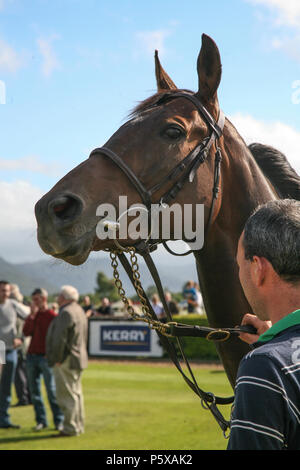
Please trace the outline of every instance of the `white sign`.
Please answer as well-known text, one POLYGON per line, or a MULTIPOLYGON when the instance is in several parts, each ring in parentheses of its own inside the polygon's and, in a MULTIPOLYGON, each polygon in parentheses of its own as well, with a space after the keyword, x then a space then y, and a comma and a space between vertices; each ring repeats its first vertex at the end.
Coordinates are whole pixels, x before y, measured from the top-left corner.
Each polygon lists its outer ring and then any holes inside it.
POLYGON ((159 338, 156 332, 150 328, 145 322, 139 321, 107 321, 100 319, 91 319, 89 322, 89 343, 88 352, 90 356, 132 356, 159 357, 163 357, 163 350, 159 342, 159 338))

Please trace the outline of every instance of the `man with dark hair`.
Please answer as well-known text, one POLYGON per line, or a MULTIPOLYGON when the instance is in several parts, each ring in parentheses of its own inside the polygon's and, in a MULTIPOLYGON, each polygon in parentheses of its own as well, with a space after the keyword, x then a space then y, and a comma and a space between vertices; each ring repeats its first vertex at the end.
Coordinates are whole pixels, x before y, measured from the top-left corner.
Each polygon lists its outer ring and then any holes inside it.
POLYGON ((53 371, 49 366, 46 357, 46 336, 49 326, 57 315, 54 311, 48 308, 48 294, 46 290, 42 288, 38 288, 33 291, 32 296, 31 313, 26 320, 23 329, 24 335, 32 337, 30 343, 27 353, 27 363, 28 379, 32 403, 34 408, 36 424, 34 430, 40 431, 48 426, 47 416, 41 389, 41 378, 43 377, 48 399, 52 412, 54 424, 56 429, 62 429, 63 414, 58 405, 56 395, 55 381, 53 371))
POLYGON ((105 315, 113 315, 113 311, 109 298, 105 297, 102 299, 101 306, 96 310, 96 314, 105 315))
POLYGON ((257 330, 257 335, 241 334, 241 339, 252 345, 253 350, 244 357, 240 363, 235 390, 235 400, 231 420, 231 432, 228 446, 228 450, 278 450, 283 449, 300 450, 300 201, 288 199, 272 201, 258 208, 247 222, 238 244, 237 257, 240 281, 247 299, 255 315, 247 313, 241 323, 253 325, 257 330))
POLYGON ((0 428, 19 428, 19 426, 11 423, 9 414, 8 412, 11 401, 11 390, 14 379, 17 363, 17 348, 21 346, 22 342, 21 336, 17 333, 17 317, 24 319, 26 318, 29 312, 27 307, 14 299, 10 299, 11 289, 9 282, 2 280, 0 283, 0 341, 5 347, 5 362, 2 366, 2 369, 0 381, 0 428))

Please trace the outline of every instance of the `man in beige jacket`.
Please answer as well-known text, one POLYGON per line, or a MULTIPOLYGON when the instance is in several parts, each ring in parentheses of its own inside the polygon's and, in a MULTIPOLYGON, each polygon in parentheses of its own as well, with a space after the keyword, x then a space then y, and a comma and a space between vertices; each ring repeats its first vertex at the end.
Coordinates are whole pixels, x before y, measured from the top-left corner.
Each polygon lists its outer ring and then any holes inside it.
POLYGON ((78 303, 79 295, 77 290, 71 286, 63 286, 57 300, 60 308, 58 315, 51 324, 47 334, 46 345, 46 356, 49 364, 53 369, 56 385, 57 401, 64 415, 63 429, 57 436, 73 436, 78 435, 84 432, 84 411, 83 396, 81 384, 81 379, 82 371, 88 366, 87 345, 87 320, 83 310, 78 303))

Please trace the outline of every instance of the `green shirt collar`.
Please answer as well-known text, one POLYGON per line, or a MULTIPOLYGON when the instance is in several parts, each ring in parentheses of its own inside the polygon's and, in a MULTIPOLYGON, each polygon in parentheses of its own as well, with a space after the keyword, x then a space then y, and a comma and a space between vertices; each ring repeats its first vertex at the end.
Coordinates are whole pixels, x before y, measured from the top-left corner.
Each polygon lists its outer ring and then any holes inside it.
POLYGON ((281 319, 277 322, 268 330, 261 335, 257 341, 258 342, 264 342, 269 341, 274 338, 277 334, 286 329, 292 326, 298 325, 299 324, 300 326, 300 309, 298 309, 281 319))

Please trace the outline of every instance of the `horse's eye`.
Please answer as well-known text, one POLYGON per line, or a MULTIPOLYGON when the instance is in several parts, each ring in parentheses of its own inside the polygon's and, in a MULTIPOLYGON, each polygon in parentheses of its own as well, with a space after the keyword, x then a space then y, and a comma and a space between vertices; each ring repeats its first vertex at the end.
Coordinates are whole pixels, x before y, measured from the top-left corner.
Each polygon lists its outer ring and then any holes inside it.
POLYGON ((184 136, 184 131, 178 127, 172 126, 171 126, 164 130, 163 135, 167 137, 172 140, 178 140, 182 137, 184 136))

